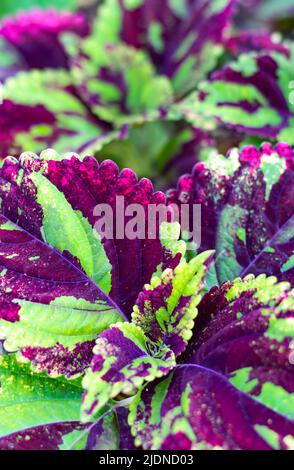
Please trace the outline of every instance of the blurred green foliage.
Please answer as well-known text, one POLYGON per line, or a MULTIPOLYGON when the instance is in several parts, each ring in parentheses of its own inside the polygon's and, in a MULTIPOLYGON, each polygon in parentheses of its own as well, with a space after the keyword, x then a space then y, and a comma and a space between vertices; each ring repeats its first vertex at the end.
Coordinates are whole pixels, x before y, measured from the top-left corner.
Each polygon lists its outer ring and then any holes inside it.
POLYGON ((77 7, 80 2, 77 0, 1 0, 0 5, 0 17, 9 15, 14 14, 20 11, 29 9, 33 7, 40 8, 54 8, 62 10, 73 10, 77 7))

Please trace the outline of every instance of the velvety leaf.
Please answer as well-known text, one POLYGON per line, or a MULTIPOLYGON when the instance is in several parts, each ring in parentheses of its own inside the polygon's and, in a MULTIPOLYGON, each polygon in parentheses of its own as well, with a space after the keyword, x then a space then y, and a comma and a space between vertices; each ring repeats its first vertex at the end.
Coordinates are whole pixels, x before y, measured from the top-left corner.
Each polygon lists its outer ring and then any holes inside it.
POLYGON ((210 252, 201 254, 187 263, 183 257, 185 253, 183 241, 177 241, 180 231, 179 224, 162 224, 161 229, 161 241, 164 248, 163 262, 158 266, 156 273, 152 276, 151 285, 145 285, 143 291, 139 296, 132 317, 132 324, 117 324, 102 333, 97 340, 94 350, 94 356, 91 367, 86 373, 83 382, 85 391, 82 416, 84 420, 94 415, 112 399, 117 399, 120 395, 125 396, 133 395, 143 383, 151 381, 158 377, 165 375, 175 366, 175 354, 180 354, 184 349, 191 334, 190 330, 193 326, 193 320, 197 314, 197 304, 200 300, 200 291, 213 254, 210 252))
MULTIPOLYGON (((62 33, 70 32, 81 37, 87 35, 89 31, 89 26, 85 18, 80 13, 59 12, 52 9, 48 10, 40 10, 35 8, 27 12, 21 11, 16 17, 10 16, 4 19, 0 27, 0 37, 4 39, 9 44, 15 48, 15 50, 23 64, 23 68, 33 69, 34 68, 59 68, 68 66, 68 58, 60 40, 62 33)), ((4 0, 1 2, 0 13, 3 12, 3 3, 16 4, 16 2, 4 0)), ((55 7, 55 5, 48 1, 46 6, 45 4, 39 6, 55 7)), ((30 1, 30 6, 38 6, 35 1, 30 1)), ((63 8, 66 9, 64 2, 59 2, 63 4, 63 8)), ((25 8, 22 1, 22 9, 25 8)))
MULTIPOLYGON (((100 203, 109 204, 115 209, 118 195, 125 197, 125 204, 139 202, 145 210, 151 202, 156 205, 165 201, 162 193, 154 193, 151 183, 146 179, 138 182, 135 174, 130 170, 124 170, 120 173, 113 162, 107 161, 100 165, 92 158, 79 159, 76 155, 65 159, 50 149, 39 157, 33 154, 23 154, 19 161, 11 158, 6 159, 0 171, 1 213, 1 319, 1 335, 6 341, 6 348, 13 351, 20 349, 22 355, 31 360, 35 368, 45 370, 53 375, 63 374, 70 377, 83 372, 91 360, 93 344, 98 334, 111 324, 131 313, 132 307, 140 291, 161 263, 167 263, 169 250, 162 245, 157 234, 153 240, 120 238, 114 233, 114 239, 104 239, 102 245, 95 226, 102 214, 95 215, 94 208, 100 203), (132 272, 128 267, 131 261, 132 272)), ((129 218, 123 219, 124 227, 129 218)))
POLYGON ((234 11, 235 1, 225 1, 220 4, 215 1, 210 2, 189 0, 179 1, 162 1, 150 0, 135 2, 131 2, 120 0, 108 0, 101 8, 95 24, 95 31, 97 39, 106 43, 113 43, 122 40, 129 45, 137 49, 143 49, 147 51, 153 62, 162 73, 172 79, 173 85, 177 94, 183 94, 197 81, 208 73, 214 65, 220 53, 220 49, 217 45, 222 43, 224 32, 234 11))
POLYGON ((12 129, 8 128, 9 141, 4 149, 8 154, 19 155, 19 148, 25 151, 33 149, 37 151, 45 148, 49 145, 60 151, 79 150, 88 145, 93 139, 97 140, 99 136, 102 141, 107 127, 94 118, 76 95, 69 72, 60 69, 58 70, 35 70, 28 72, 21 72, 14 77, 6 80, 3 90, 4 99, 8 100, 7 104, 0 105, 0 115, 7 126, 11 114, 14 118, 12 129), (17 117, 18 107, 22 113, 17 117), (25 119, 20 119, 25 112, 25 119), (9 113, 7 117, 6 113, 7 106, 9 113))
POLYGON ((293 441, 294 429, 294 422, 260 403, 236 388, 222 375, 213 371, 197 365, 188 365, 177 367, 168 378, 147 386, 143 391, 138 394, 131 406, 130 421, 136 444, 143 444, 145 449, 178 450, 205 449, 229 449, 256 450, 287 449, 293 441))
POLYGON ((100 119, 122 125, 129 120, 129 115, 144 115, 144 113, 166 107, 173 102, 173 94, 171 85, 166 76, 157 75, 151 62, 143 51, 139 51, 124 44, 100 44, 99 38, 93 37, 88 38, 80 45, 79 58, 74 57, 72 67, 75 83, 81 97, 87 103, 91 109, 100 119))
POLYGON ((237 370, 232 373, 230 380, 237 388, 246 393, 249 393, 254 399, 289 419, 294 420, 294 382, 293 371, 280 369, 276 367, 269 368, 261 367, 246 367, 237 370))
POLYGON ((237 57, 241 54, 245 53, 249 53, 253 51, 273 51, 281 53, 287 56, 289 52, 289 49, 286 44, 268 32, 261 32, 261 33, 253 31, 241 31, 234 35, 229 36, 225 41, 226 50, 229 50, 233 55, 237 57))
POLYGON ((126 408, 120 407, 106 416, 104 419, 99 420, 97 424, 92 428, 88 436, 86 450, 137 450, 134 444, 134 439, 131 434, 127 420, 128 416, 128 411, 126 408))
POLYGON ((84 437, 85 429, 84 431, 85 426, 76 421, 72 423, 55 423, 42 426, 38 426, 14 433, 0 439, 0 450, 18 450, 23 451, 28 450, 32 451, 45 450, 68 450, 69 446, 74 445, 73 450, 84 450, 85 448, 87 436, 84 437), (78 438, 79 440, 77 444, 74 443, 78 438))
MULTIPOLYGON (((6 338, 5 348, 12 351, 21 348, 23 354, 34 362, 41 369, 45 368, 50 374, 57 375, 63 373, 68 376, 81 372, 91 359, 93 341, 103 329, 122 317, 114 304, 93 281, 89 282, 91 278, 107 292, 111 289, 110 276, 111 267, 98 235, 80 212, 74 210, 65 197, 53 184, 40 173, 30 173, 30 182, 25 178, 20 164, 7 162, 3 167, 1 191, 3 196, 1 228, 2 295, 1 336, 6 338), (30 210, 36 211, 37 218, 35 227, 29 227, 32 235, 28 233, 26 223, 31 224, 30 210), (68 258, 61 256, 56 250, 75 258, 84 272, 68 258), (31 184, 35 184, 35 199, 28 197, 31 184), (17 205, 11 207, 9 200, 14 194, 17 205), (7 192, 7 186, 12 184, 11 193, 7 192), (19 172, 19 179, 15 178, 14 170, 19 172), (5 176, 15 181, 8 183, 5 176), (8 220, 16 217, 15 224, 8 220), (29 211, 23 218, 23 211, 29 211), (14 207, 17 212, 13 214, 14 207)), ((33 156, 29 162, 35 162, 33 156)))
POLYGON ((157 377, 165 376, 175 365, 175 357, 173 353, 167 346, 163 345, 159 346, 144 335, 143 331, 137 326, 133 324, 123 323, 118 323, 102 333, 97 340, 93 350, 94 355, 90 370, 88 369, 83 380, 83 386, 85 389, 82 408, 82 420, 86 421, 98 412, 112 399, 117 399, 120 395, 129 396, 134 395, 143 383, 152 381, 157 377))
POLYGON ((291 97, 291 87, 293 63, 293 46, 290 50, 286 47, 279 51, 241 54, 236 61, 213 73, 210 81, 203 82, 199 87, 199 91, 180 104, 180 108, 189 121, 196 123, 200 113, 208 119, 215 118, 215 125, 221 124, 241 133, 293 143, 293 101, 291 97))
MULTIPOLYGON (((75 213, 69 204, 62 200, 60 193, 50 199, 50 183, 47 179, 47 203, 53 205, 51 214, 42 197, 42 191, 46 189, 46 182, 38 194, 44 214, 41 240, 9 221, 7 217, 1 215, 1 306, 0 337, 5 339, 5 350, 14 351, 20 349, 24 356, 32 361, 37 370, 46 370, 50 375, 57 376, 63 374, 70 377, 82 372, 91 359, 93 343, 99 332, 121 318, 119 309, 101 289, 91 281, 90 276, 109 291, 109 276, 111 268, 99 239, 94 237, 90 228, 80 216, 74 221, 75 213), (90 277, 85 274, 53 248, 76 256, 90 277), (79 220, 85 224, 81 228, 80 238, 76 238, 79 220), (82 244, 84 250, 79 250, 74 240, 82 244), (64 224, 58 217, 58 211, 62 211, 64 224), (92 254, 91 242, 98 251, 92 254), (58 234, 67 234, 67 238, 58 238, 58 234), (75 227, 75 231, 69 231, 72 223, 75 227), (90 250, 87 254, 87 243, 90 250), (56 223, 60 223, 57 230, 56 223), (90 271, 94 268, 97 272, 90 271)), ((34 177, 46 178, 36 173, 34 177)))
POLYGON ((238 279, 223 283, 220 288, 214 287, 203 298, 198 307, 199 312, 193 332, 193 336, 181 362, 189 362, 201 364, 226 374, 243 367, 279 367, 286 370, 291 369, 289 359, 291 338, 294 334, 293 325, 293 292, 289 291, 289 286, 287 282, 277 283, 276 277, 268 277, 261 275, 256 278, 250 274, 242 280, 238 279))
POLYGON ((221 448, 250 450, 285 449, 292 447, 294 432, 294 381, 293 366, 290 362, 291 347, 294 334, 294 295, 287 282, 277 283, 276 278, 262 275, 256 278, 251 276, 222 284, 220 288, 215 287, 204 296, 198 307, 199 313, 196 319, 192 337, 185 352, 180 358, 181 364, 166 378, 148 385, 141 390, 131 404, 129 421, 136 444, 141 445, 146 449, 180 450, 221 448))
POLYGON ((0 449, 13 449, 17 450, 26 449, 48 449, 57 448, 62 442, 63 436, 83 428, 79 421, 79 415, 81 396, 81 388, 79 384, 74 382, 70 383, 51 379, 41 374, 33 374, 28 365, 18 363, 13 355, 1 355, 0 360, 0 390, 1 400, 0 413, 1 417, 0 432, 0 449))
POLYGON ((151 284, 145 285, 136 302, 132 316, 133 323, 139 326, 144 332, 146 336, 156 344, 164 344, 170 347, 174 352, 176 356, 182 353, 191 337, 191 331, 194 324, 194 320, 197 315, 197 306, 201 298, 200 293, 203 287, 205 276, 209 268, 213 256, 213 252, 204 252, 187 263, 183 258, 175 268, 176 269, 168 268, 158 275, 157 273, 151 278, 151 284))
MULTIPOLYGON (((204 163, 197 163, 191 175, 185 175, 179 180, 178 188, 168 193, 168 203, 176 203, 201 204, 202 212, 202 241, 201 250, 216 248, 216 260, 215 265, 217 278, 220 282, 250 273, 257 275, 263 273, 276 275, 281 279, 293 280, 293 223, 294 217, 293 194, 293 150, 289 145, 282 143, 275 146, 265 143, 258 149, 252 146, 245 147, 239 152, 233 149, 226 157, 213 155, 204 163)), ((192 219, 190 230, 194 229, 192 219)))

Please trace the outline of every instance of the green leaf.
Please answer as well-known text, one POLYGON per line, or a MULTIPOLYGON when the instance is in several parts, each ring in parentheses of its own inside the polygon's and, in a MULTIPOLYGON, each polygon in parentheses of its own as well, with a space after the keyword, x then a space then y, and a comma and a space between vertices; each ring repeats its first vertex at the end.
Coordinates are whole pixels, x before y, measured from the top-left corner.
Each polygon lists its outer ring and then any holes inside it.
POLYGON ((23 0, 20 2, 17 0, 2 0, 0 6, 0 16, 11 15, 16 13, 19 11, 27 10, 33 8, 37 8, 36 7, 44 9, 49 8, 53 8, 61 10, 74 10, 78 4, 78 0, 23 0))
POLYGON ((61 192, 46 178, 40 173, 32 173, 31 178, 37 189, 37 201, 43 209, 43 220, 42 235, 45 242, 62 252, 67 251, 77 258, 86 274, 105 292, 109 293, 111 286, 111 265, 106 254, 99 235, 96 231, 83 216, 80 211, 74 211, 62 192, 61 192))
MULTIPOLYGON (((164 344, 171 348, 177 356, 181 354, 185 349, 188 342, 192 335, 192 331, 197 313, 197 306, 201 299, 201 292, 205 281, 205 277, 209 269, 213 257, 214 251, 206 251, 187 262, 183 257, 175 268, 167 268, 161 273, 153 275, 150 285, 145 285, 143 291, 140 293, 132 314, 132 319, 133 323, 140 327, 151 341, 159 345, 164 344)), ((173 246, 181 250, 181 245, 177 247, 177 243, 173 246)))
POLYGON ((0 357, 0 437, 6 436, 12 433, 37 426, 45 425, 51 423, 63 423, 73 421, 79 421, 79 415, 81 396, 81 388, 78 384, 71 382, 64 382, 48 378, 41 374, 33 374, 30 369, 29 365, 18 363, 15 359, 14 355, 5 355, 0 357))
POLYGON ((166 346, 159 347, 145 336, 142 330, 137 325, 126 323, 119 323, 104 331, 97 340, 93 351, 94 355, 91 366, 87 371, 83 380, 83 386, 86 392, 83 396, 82 415, 82 420, 86 421, 98 412, 112 400, 118 399, 120 395, 125 396, 133 396, 143 383, 152 381, 167 374, 175 365, 175 357, 172 351, 166 346))
POLYGON ((37 151, 54 145, 54 150, 64 152, 76 150, 90 142, 94 139, 102 138, 105 129, 101 127, 99 122, 94 122, 93 118, 89 113, 87 109, 75 95, 73 89, 73 78, 70 72, 63 70, 49 70, 33 70, 19 73, 15 76, 8 78, 3 87, 3 100, 12 100, 15 104, 35 107, 40 105, 44 110, 52 115, 52 123, 42 122, 31 126, 29 130, 25 132, 18 132, 15 138, 15 144, 19 146, 23 151, 37 151))
MULTIPOLYGON (((75 352, 75 346, 91 341, 95 340, 98 334, 115 322, 119 321, 121 317, 117 311, 109 306, 104 301, 99 301, 92 303, 85 300, 67 296, 57 298, 49 304, 44 304, 17 299, 13 302, 20 307, 19 314, 19 321, 13 323, 5 320, 0 320, 0 336, 6 338, 5 347, 6 351, 15 351, 20 348, 32 347, 41 348, 53 348, 56 344, 57 351, 60 346, 68 350, 73 350, 77 359, 79 358, 78 351, 75 352)), ((59 359, 62 363, 63 357, 62 350, 59 350, 59 359)), ((54 375, 54 371, 51 371, 51 375, 54 375)))

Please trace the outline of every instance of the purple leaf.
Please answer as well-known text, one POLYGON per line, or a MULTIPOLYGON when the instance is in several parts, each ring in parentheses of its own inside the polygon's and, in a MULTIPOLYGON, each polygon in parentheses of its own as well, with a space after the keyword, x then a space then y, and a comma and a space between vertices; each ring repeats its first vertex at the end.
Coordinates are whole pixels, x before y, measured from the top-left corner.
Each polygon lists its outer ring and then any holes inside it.
POLYGON ((33 148, 36 152, 53 145, 57 152, 60 148, 62 151, 83 150, 92 142, 96 142, 97 148, 102 145, 102 141, 113 138, 105 134, 109 129, 108 125, 92 115, 92 114, 82 102, 76 92, 70 72, 62 69, 54 70, 49 69, 43 70, 34 69, 27 72, 22 71, 5 81, 3 92, 4 101, 0 108, 0 117, 4 124, 4 131, 8 128, 4 141, 1 158, 11 154, 18 157, 22 151, 29 151, 33 148))
MULTIPOLYGON (((173 79, 176 89, 183 78, 183 74, 186 74, 185 81, 180 85, 188 86, 187 79, 192 78, 187 71, 192 73, 203 66, 202 53, 210 44, 210 54, 214 54, 211 45, 222 43, 224 33, 234 12, 236 4, 235 0, 222 2, 221 6, 214 2, 187 0, 180 2, 170 2, 166 0, 159 3, 155 0, 147 0, 135 7, 129 7, 121 1, 122 11, 122 24, 120 35, 123 41, 136 48, 143 48, 147 50, 158 68, 166 75, 173 79)), ((208 54, 204 54, 206 62, 208 54)))
POLYGON ((285 143, 278 144, 274 147, 266 143, 258 149, 252 146, 244 147, 241 151, 233 150, 226 157, 212 156, 204 163, 197 163, 191 175, 185 175, 180 178, 177 189, 167 192, 168 203, 202 204, 202 243, 201 250, 216 249, 216 269, 217 277, 220 282, 250 273, 257 275, 263 273, 276 275, 280 279, 293 280, 293 225, 294 209, 292 192, 294 187, 293 158, 293 149, 285 143))
POLYGON ((40 450, 68 450, 63 448, 64 439, 73 434, 76 436, 80 433, 82 433, 85 426, 78 423, 74 423, 52 424, 44 426, 39 426, 12 434, 6 437, 0 438, 0 450, 31 450, 35 451, 40 450))
POLYGON ((207 272, 210 266, 213 256, 213 252, 206 252, 197 256, 187 263, 183 258, 174 269, 168 268, 162 272, 160 276, 156 274, 151 278, 151 284, 145 285, 136 302, 132 316, 132 321, 142 329, 147 337, 155 343, 162 344, 166 344, 177 355, 181 354, 185 348, 191 336, 191 330, 194 324, 194 320, 197 315, 197 306, 201 298, 200 293, 202 290, 207 272))
POLYGON ((289 50, 287 46, 282 42, 273 39, 272 35, 267 32, 261 32, 256 33, 255 31, 242 31, 237 34, 229 36, 229 38, 225 40, 225 45, 226 49, 230 51, 235 57, 243 53, 249 53, 253 51, 266 51, 273 52, 273 51, 281 53, 287 56, 289 54, 289 50))
POLYGON ((175 357, 173 352, 165 345, 158 345, 147 338, 139 327, 133 324, 125 323, 118 323, 109 329, 104 331, 99 337, 93 350, 94 354, 90 370, 88 369, 83 380, 83 386, 85 390, 82 408, 82 420, 87 421, 98 412, 113 399, 117 399, 121 396, 131 396, 135 394, 142 384, 152 381, 156 378, 166 375, 175 365, 175 357))
POLYGON ((165 201, 162 193, 154 193, 151 183, 146 179, 138 182, 136 176, 131 170, 125 169, 120 174, 114 162, 106 161, 99 166, 95 159, 89 157, 82 160, 74 156, 66 159, 49 150, 38 157, 33 154, 23 154, 19 161, 9 158, 5 160, 0 172, 1 212, 1 262, 2 266, 1 283, 1 336, 6 339, 6 348, 12 351, 18 350, 40 370, 45 370, 52 375, 65 375, 69 377, 82 373, 91 360, 93 344, 97 335, 112 323, 128 315, 139 292, 166 255, 158 237, 153 240, 123 239, 106 240, 103 246, 94 226, 99 218, 94 215, 94 208, 100 203, 116 204, 116 195, 125 196, 125 203, 139 202, 146 208, 151 201, 155 204, 165 201), (132 271, 127 269, 132 259, 132 271))
POLYGON ((185 0, 182 5, 172 4, 166 0, 159 3, 154 0, 148 0, 132 5, 119 0, 108 0, 99 7, 91 34, 83 41, 70 41, 68 49, 78 91, 83 100, 100 119, 120 125, 135 119, 146 120, 146 116, 159 119, 166 115, 166 110, 174 101, 174 96, 183 96, 213 69, 222 50, 221 45, 224 34, 234 10, 236 0, 227 0, 221 5, 215 2, 185 0))
POLYGON ((86 20, 80 13, 58 12, 54 10, 43 10, 33 9, 27 12, 21 12, 17 16, 5 18, 0 26, 0 37, 4 38, 8 44, 13 46, 23 62, 24 67, 29 69, 38 68, 61 68, 68 66, 68 60, 67 55, 61 43, 60 38, 63 33, 70 32, 81 37, 88 35, 89 27, 86 20))
POLYGON ((253 42, 253 49, 257 49, 257 52, 238 54, 238 59, 211 74, 210 79, 200 84, 198 91, 192 94, 179 105, 179 109, 190 122, 196 125, 199 120, 198 116, 215 121, 214 127, 221 125, 238 132, 240 136, 251 135, 263 138, 280 141, 286 141, 293 145, 293 106, 291 98, 291 90, 292 70, 294 58, 292 51, 285 45, 275 45, 267 44, 265 38, 249 38, 244 37, 230 41, 229 46, 237 52, 247 47, 246 40, 253 42), (258 51, 261 45, 266 46, 258 51))
MULTIPOLYGON (((56 119, 54 115, 41 105, 30 106, 21 104, 16 104, 8 100, 4 100, 0 107, 0 158, 3 159, 8 155, 19 155, 22 151, 22 141, 20 136, 30 132, 36 126, 55 127, 56 119)), ((45 139, 45 143, 48 144, 52 138, 41 137, 38 139, 41 144, 45 139)))
POLYGON ((89 450, 135 450, 137 449, 134 444, 134 439, 131 434, 127 420, 128 416, 128 411, 126 408, 120 407, 107 416, 103 419, 99 420, 97 424, 92 428, 88 436, 86 449, 89 450))
POLYGON ((291 337, 291 319, 293 315, 292 308, 293 292, 289 291, 289 286, 287 282, 277 283, 276 278, 263 275, 256 277, 250 275, 241 280, 227 281, 218 288, 214 287, 203 298, 198 307, 199 313, 193 331, 193 336, 183 357, 181 357, 181 362, 199 363, 224 373, 229 373, 237 368, 252 366, 265 366, 278 365, 282 368, 291 368, 289 361, 289 352, 291 337), (287 328, 289 322, 289 335, 287 328))
POLYGON ((215 287, 203 297, 193 331, 193 336, 175 371, 166 378, 149 385, 140 391, 130 406, 130 422, 136 445, 141 445, 146 449, 181 450, 218 448, 251 450, 286 449, 291 447, 294 434, 294 404, 293 400, 294 384, 293 365, 289 362, 292 348, 294 310, 293 295, 287 282, 277 283, 277 278, 261 275, 256 278, 251 276, 222 284, 220 288, 215 287))
POLYGON ((293 421, 277 413, 238 390, 223 375, 197 365, 185 365, 177 368, 166 380, 148 386, 140 393, 131 406, 130 420, 136 444, 142 444, 145 449, 177 450, 208 449, 258 450, 285 449, 290 445, 294 431, 293 421))

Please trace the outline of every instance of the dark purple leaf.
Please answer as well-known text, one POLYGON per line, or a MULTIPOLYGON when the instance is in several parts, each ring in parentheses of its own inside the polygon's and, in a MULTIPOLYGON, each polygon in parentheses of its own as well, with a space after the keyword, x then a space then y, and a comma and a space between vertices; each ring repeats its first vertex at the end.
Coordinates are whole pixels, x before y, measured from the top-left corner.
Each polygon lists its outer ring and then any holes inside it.
POLYGON ((292 70, 294 57, 291 49, 286 45, 268 44, 266 38, 249 37, 245 36, 233 39, 229 45, 238 55, 238 59, 213 73, 210 79, 201 83, 198 90, 178 105, 180 111, 189 121, 195 125, 199 122, 199 116, 214 123, 214 127, 221 126, 238 132, 239 136, 250 135, 273 140, 285 141, 293 145, 293 101, 291 97, 292 70), (257 52, 249 52, 242 54, 242 49, 246 49, 246 41, 252 42, 252 49, 257 49, 257 52))
POLYGON ((242 31, 235 35, 228 36, 230 37, 225 40, 225 45, 226 49, 230 51, 233 55, 237 57, 243 53, 249 53, 253 51, 264 51, 266 50, 270 52, 273 51, 288 55, 289 51, 288 47, 283 43, 279 41, 273 39, 272 35, 268 32, 261 32, 256 33, 255 31, 242 31))
MULTIPOLYGON (((126 43, 136 48, 143 48, 147 50, 160 71, 173 79, 174 83, 182 80, 184 71, 194 71, 204 66, 202 62, 205 58, 200 54, 210 45, 210 53, 213 54, 211 44, 222 43, 224 33, 234 12, 236 2, 228 0, 219 5, 215 1, 209 2, 205 0, 198 1, 192 0, 184 0, 180 2, 170 2, 166 0, 159 3, 155 0, 147 0, 135 7, 122 6, 123 14, 120 36, 126 43)), ((123 5, 124 1, 120 0, 120 4, 123 5)), ((184 86, 188 85, 184 79, 184 86)), ((207 53, 205 59, 207 62, 207 53)))
POLYGON ((44 426, 39 426, 12 434, 6 437, 0 438, 0 450, 13 450, 24 451, 28 450, 32 451, 45 450, 68 450, 66 445, 63 442, 75 435, 77 437, 83 433, 85 426, 78 423, 64 423, 62 424, 52 424, 44 426))
POLYGON ((276 275, 281 279, 293 280, 293 226, 294 220, 293 189, 294 185, 293 160, 293 150, 289 145, 281 143, 273 147, 265 142, 259 150, 252 146, 245 147, 239 152, 233 149, 226 157, 212 156, 204 163, 197 163, 191 175, 185 175, 179 180, 178 189, 168 192, 168 203, 202 204, 202 243, 201 250, 216 249, 216 269, 217 277, 220 282, 251 273, 256 275, 263 273, 276 275))
POLYGON ((26 72, 22 71, 6 80, 3 91, 4 102, 0 106, 0 118, 4 125, 4 137, 2 147, 2 158, 11 155, 19 156, 22 151, 30 151, 33 147, 34 151, 40 151, 50 146, 62 151, 83 150, 95 140, 97 148, 102 145, 102 141, 112 139, 111 134, 107 136, 108 125, 92 115, 76 93, 71 74, 67 71, 62 69, 54 70, 34 70, 26 72))
POLYGON ((134 439, 131 434, 127 419, 128 419, 128 409, 119 406, 115 411, 108 415, 103 419, 99 420, 98 422, 91 430, 88 436, 86 450, 135 450, 137 449, 134 444, 134 439))
POLYGON ((173 352, 165 345, 159 345, 147 338, 139 327, 133 324, 125 323, 118 323, 109 329, 104 331, 99 337, 93 350, 94 356, 90 367, 87 371, 83 381, 83 385, 85 392, 83 397, 82 414, 82 419, 85 421, 89 420, 99 412, 112 400, 119 399, 120 396, 133 396, 144 383, 153 381, 155 378, 165 376, 175 365, 175 357, 173 352))
POLYGON ((294 424, 290 419, 277 413, 238 390, 223 375, 197 365, 185 365, 177 368, 166 380, 147 386, 131 406, 130 420, 136 444, 142 444, 145 449, 178 450, 205 449, 227 449, 258 450, 285 449, 290 448, 294 431, 294 424))
POLYGON ((213 258, 213 252, 205 252, 192 259, 187 263, 184 259, 173 269, 169 268, 163 271, 160 276, 156 275, 153 276, 150 284, 145 285, 136 302, 132 316, 132 321, 142 329, 147 337, 155 343, 167 345, 177 356, 183 352, 191 336, 191 332, 197 313, 197 306, 200 301, 205 278, 213 258))
POLYGON ((85 18, 80 13, 58 12, 54 10, 43 10, 33 9, 27 12, 21 12, 17 16, 5 18, 0 26, 0 36, 7 41, 7 43, 14 47, 23 62, 24 67, 29 69, 38 68, 59 68, 68 66, 68 58, 60 39, 63 33, 70 32, 81 37, 88 35, 89 27, 85 18))
MULTIPOLYGON (((19 155, 22 151, 23 140, 28 137, 23 137, 30 132, 34 127, 41 126, 55 127, 56 119, 54 115, 41 105, 29 106, 28 105, 16 104, 6 99, 0 106, 0 158, 3 159, 9 155, 19 155)), ((45 137, 46 144, 50 143, 53 136, 52 135, 50 140, 45 137)), ((38 142, 42 143, 42 138, 40 137, 38 142)))
POLYGON ((5 160, 0 173, 1 209, 1 262, 2 266, 1 285, 1 336, 6 339, 6 348, 13 351, 20 349, 23 355, 32 361, 36 368, 47 371, 52 375, 72 376, 82 372, 91 360, 94 341, 99 332, 122 317, 129 315, 137 295, 166 255, 158 236, 154 240, 124 239, 105 240, 104 247, 93 227, 100 218, 94 215, 94 208, 100 203, 115 205, 117 195, 125 196, 125 203, 140 202, 146 209, 149 203, 158 204, 165 201, 162 193, 153 193, 151 182, 145 179, 138 182, 136 176, 131 170, 125 169, 120 174, 114 162, 106 161, 100 165, 91 157, 80 159, 75 156, 66 159, 49 150, 38 157, 33 154, 23 154, 19 161, 11 158, 5 160), (132 271, 127 267, 132 263, 132 271))

